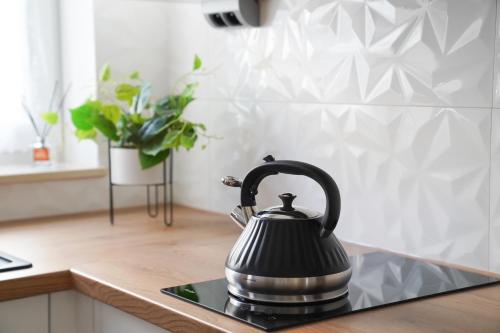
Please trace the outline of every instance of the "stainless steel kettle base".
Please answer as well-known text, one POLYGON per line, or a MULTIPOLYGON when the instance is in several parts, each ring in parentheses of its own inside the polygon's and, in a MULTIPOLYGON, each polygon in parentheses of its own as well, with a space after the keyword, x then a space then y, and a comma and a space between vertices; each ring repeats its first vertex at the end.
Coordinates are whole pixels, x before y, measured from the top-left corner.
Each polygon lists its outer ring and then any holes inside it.
POLYGON ((301 316, 321 313, 339 310, 339 309, 343 308, 347 311, 350 307, 350 305, 348 297, 343 297, 332 301, 326 302, 307 304, 300 303, 298 304, 291 304, 277 303, 273 304, 269 303, 262 303, 248 302, 244 300, 238 299, 231 295, 230 295, 225 309, 226 313, 233 314, 233 315, 241 311, 245 311, 253 313, 257 313, 287 315, 296 315, 301 316))
POLYGON ((255 302, 272 303, 283 303, 281 304, 292 303, 296 304, 299 303, 313 303, 320 302, 329 301, 344 297, 348 292, 348 287, 346 286, 339 289, 327 292, 312 294, 287 295, 265 294, 250 292, 239 289, 233 286, 228 284, 227 288, 230 294, 247 300, 255 302))

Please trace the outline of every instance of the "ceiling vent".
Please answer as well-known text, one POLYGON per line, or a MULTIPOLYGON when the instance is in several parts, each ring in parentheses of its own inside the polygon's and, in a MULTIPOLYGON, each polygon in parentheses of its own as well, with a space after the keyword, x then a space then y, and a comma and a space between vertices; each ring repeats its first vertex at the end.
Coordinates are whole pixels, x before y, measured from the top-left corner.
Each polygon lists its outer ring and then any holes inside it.
POLYGON ((202 8, 204 16, 211 25, 217 28, 238 27, 250 26, 255 27, 259 26, 260 22, 260 9, 258 0, 202 0, 202 8))

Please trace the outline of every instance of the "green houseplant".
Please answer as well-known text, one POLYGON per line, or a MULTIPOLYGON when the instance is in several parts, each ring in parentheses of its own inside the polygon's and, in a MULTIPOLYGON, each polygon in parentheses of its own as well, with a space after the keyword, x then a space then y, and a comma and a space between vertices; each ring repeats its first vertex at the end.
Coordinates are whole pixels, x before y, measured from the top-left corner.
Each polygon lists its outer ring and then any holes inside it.
MULTIPOLYGON (((167 95, 156 100, 151 99, 151 84, 141 78, 137 71, 132 72, 125 80, 119 82, 112 80, 110 67, 106 65, 101 69, 100 76, 99 98, 87 100, 79 106, 70 110, 72 122, 76 129, 75 134, 78 139, 95 139, 99 133, 111 141, 113 147, 130 150, 135 153, 142 170, 150 169, 157 166, 167 158, 172 150, 182 148, 189 150, 194 147, 200 135, 208 137, 205 133, 206 129, 203 124, 191 122, 182 117, 185 109, 194 99, 194 94, 197 83, 191 81, 192 76, 201 70, 202 63, 200 58, 195 55, 191 72, 183 76, 181 80, 182 88, 179 92, 167 95)), ((203 144, 202 149, 207 145, 203 144)))

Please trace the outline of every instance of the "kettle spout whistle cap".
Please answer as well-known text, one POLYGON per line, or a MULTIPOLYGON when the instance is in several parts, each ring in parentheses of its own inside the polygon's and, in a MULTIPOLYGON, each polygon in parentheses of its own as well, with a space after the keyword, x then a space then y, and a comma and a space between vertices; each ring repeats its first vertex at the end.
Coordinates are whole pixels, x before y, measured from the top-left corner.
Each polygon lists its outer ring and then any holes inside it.
POLYGON ((239 226, 242 228, 245 228, 249 221, 251 217, 255 214, 255 210, 254 207, 241 207, 241 205, 237 205, 233 210, 230 215, 231 219, 239 226))

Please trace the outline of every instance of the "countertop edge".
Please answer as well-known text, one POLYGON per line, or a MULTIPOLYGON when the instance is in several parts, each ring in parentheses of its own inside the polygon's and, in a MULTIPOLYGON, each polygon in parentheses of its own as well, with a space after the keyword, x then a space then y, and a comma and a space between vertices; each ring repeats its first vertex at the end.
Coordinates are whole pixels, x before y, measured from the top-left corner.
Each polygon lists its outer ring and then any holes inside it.
POLYGON ((34 275, 16 278, 3 281, 0 281, 0 302, 34 296, 44 294, 51 293, 73 289, 72 279, 70 270, 64 270, 44 274, 34 275))
POLYGON ((181 313, 175 310, 124 290, 97 279, 77 270, 67 270, 0 281, 0 302, 62 291, 75 290, 83 294, 162 328, 173 332, 182 331, 189 331, 201 333, 227 333, 228 331, 218 328, 208 323, 181 313))
POLYGON ((228 333, 228 331, 218 328, 208 323, 182 313, 153 301, 127 291, 90 276, 77 270, 71 270, 71 277, 73 289, 81 293, 134 316, 164 329, 174 332, 180 331, 185 332, 212 333, 228 333))

